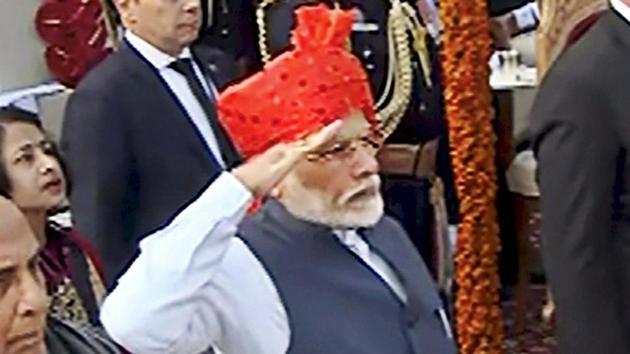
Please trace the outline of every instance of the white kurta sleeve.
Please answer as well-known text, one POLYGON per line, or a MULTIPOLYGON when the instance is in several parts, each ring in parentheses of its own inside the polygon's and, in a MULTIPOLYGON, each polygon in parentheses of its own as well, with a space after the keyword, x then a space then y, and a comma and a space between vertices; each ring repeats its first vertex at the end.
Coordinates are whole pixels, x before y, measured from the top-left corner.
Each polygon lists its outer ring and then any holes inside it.
POLYGON ((221 339, 220 304, 208 305, 207 300, 197 295, 200 289, 212 282, 214 275, 221 269, 223 257, 233 241, 237 226, 244 216, 252 196, 248 189, 230 173, 224 172, 192 203, 176 216, 169 225, 145 238, 140 244, 141 253, 124 275, 120 278, 115 289, 106 299, 101 311, 101 321, 114 340, 131 352, 145 354, 162 353, 197 354, 221 339))

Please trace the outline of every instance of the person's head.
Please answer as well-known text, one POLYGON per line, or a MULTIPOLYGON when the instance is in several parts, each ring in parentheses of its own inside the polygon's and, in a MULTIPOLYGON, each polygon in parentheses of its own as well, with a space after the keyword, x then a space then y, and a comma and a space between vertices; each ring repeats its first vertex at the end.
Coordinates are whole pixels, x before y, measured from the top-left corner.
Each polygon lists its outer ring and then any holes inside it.
POLYGON ((296 25, 292 37, 293 48, 277 57, 266 65, 263 71, 223 91, 218 100, 219 118, 245 158, 257 155, 279 142, 294 142, 339 119, 343 119, 343 125, 334 142, 326 149, 299 164, 276 189, 279 199, 291 213, 300 218, 333 226, 347 227, 372 225, 382 216, 383 202, 379 193, 378 169, 371 134, 377 127, 375 107, 368 77, 360 61, 346 47, 356 15, 354 10, 329 9, 324 3, 316 6, 301 6, 296 11, 296 25))
POLYGON ((44 279, 38 267, 38 257, 39 245, 24 216, 13 203, 4 198, 0 197, 0 352, 7 354, 42 354, 46 352, 44 341, 44 330, 48 305, 44 285, 44 279))
POLYGON ((64 173, 63 164, 56 146, 45 134, 36 116, 28 112, 13 108, 0 108, 0 195, 10 199, 24 212, 34 211, 39 212, 52 210, 59 206, 65 200, 67 179, 64 173))
POLYGON ((345 118, 340 131, 332 142, 320 151, 310 155, 295 168, 279 185, 276 190, 276 196, 291 214, 301 219, 335 227, 365 227, 374 225, 383 216, 383 202, 380 192, 380 180, 378 174, 378 165, 375 155, 380 143, 379 137, 375 135, 362 113, 354 113, 345 118))
POLYGON ((157 48, 173 56, 177 56, 183 48, 192 43, 197 37, 201 22, 200 0, 114 0, 122 22, 125 27, 157 48))

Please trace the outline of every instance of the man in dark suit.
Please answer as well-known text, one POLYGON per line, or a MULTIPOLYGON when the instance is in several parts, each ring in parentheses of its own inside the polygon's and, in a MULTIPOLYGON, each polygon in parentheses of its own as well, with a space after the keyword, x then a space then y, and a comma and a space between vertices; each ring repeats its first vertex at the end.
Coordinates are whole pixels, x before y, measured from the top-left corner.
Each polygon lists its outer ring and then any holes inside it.
POLYGON ((145 235, 165 224, 223 170, 238 161, 238 155, 216 118, 214 103, 216 90, 206 67, 198 63, 188 46, 197 36, 200 20, 200 0, 185 0, 174 2, 155 0, 116 0, 115 4, 126 29, 124 42, 119 50, 86 76, 70 99, 66 112, 62 135, 62 148, 67 158, 73 183, 71 202, 74 217, 79 230, 93 241, 103 258, 107 282, 110 286, 134 256, 139 240, 145 235))
POLYGON ((627 152, 630 145, 630 125, 628 105, 630 101, 630 27, 630 0, 612 0, 612 6, 592 29, 554 64, 543 81, 532 112, 532 128, 535 152, 539 161, 542 216, 543 255, 548 277, 557 307, 557 320, 559 340, 559 354, 630 354, 630 212, 627 207, 630 183, 628 172, 630 168, 627 152))

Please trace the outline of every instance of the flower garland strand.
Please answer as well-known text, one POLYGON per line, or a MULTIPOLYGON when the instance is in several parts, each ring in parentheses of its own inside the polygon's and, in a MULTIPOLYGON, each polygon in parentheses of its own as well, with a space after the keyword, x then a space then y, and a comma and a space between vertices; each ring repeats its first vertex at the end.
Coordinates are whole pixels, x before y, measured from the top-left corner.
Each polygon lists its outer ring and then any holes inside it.
POLYGON ((458 290, 456 296, 456 326, 461 354, 502 354, 503 326, 499 300, 498 253, 500 249, 495 203, 496 187, 495 154, 494 147, 495 139, 491 121, 492 114, 488 63, 491 51, 490 31, 486 0, 440 0, 440 13, 444 26, 442 56, 447 120, 449 127, 451 151, 458 195, 460 202, 460 222, 455 259, 458 290))

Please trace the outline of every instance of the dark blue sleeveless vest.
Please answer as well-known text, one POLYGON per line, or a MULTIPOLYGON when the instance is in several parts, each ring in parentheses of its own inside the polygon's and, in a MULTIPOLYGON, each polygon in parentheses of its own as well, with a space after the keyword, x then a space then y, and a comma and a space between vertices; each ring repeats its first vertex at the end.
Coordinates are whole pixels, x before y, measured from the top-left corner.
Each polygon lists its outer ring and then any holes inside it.
POLYGON ((289 354, 456 354, 454 342, 449 338, 439 315, 442 306, 425 266, 400 226, 389 218, 383 218, 375 227, 364 232, 364 237, 374 251, 383 257, 397 274, 402 282, 408 297, 407 304, 403 304, 387 285, 363 262, 337 240, 331 228, 295 219, 276 200, 269 200, 258 214, 246 219, 240 226, 239 235, 261 262, 273 280, 288 314, 291 331, 289 354))

